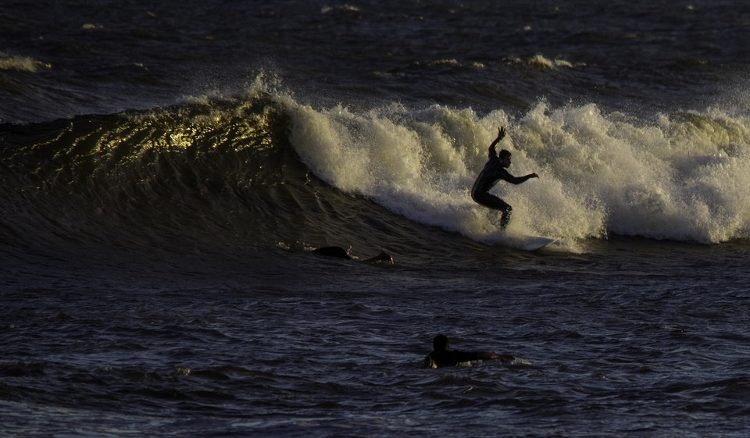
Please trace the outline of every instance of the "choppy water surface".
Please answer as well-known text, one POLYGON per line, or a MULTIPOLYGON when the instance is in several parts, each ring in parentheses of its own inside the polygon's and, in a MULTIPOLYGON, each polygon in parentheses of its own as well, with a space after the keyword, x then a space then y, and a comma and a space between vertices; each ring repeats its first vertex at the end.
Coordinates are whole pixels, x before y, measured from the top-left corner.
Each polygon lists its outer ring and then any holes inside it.
POLYGON ((461 436, 745 436, 750 394, 748 334, 750 135, 747 107, 749 9, 743 2, 617 2, 602 6, 587 2, 461 2, 188 2, 172 3, 10 2, 0 9, 0 382, 0 432, 10 435, 180 435, 369 436, 454 434, 461 436), (507 126, 513 174, 539 173, 540 178, 519 186, 498 185, 494 192, 515 206, 510 233, 553 236, 559 241, 539 252, 520 251, 497 228, 497 216, 471 202, 468 191, 499 125, 507 126), (518 356, 511 364, 480 362, 461 368, 427 370, 421 363, 437 333, 448 334, 457 350, 492 350, 518 356), (325 245, 343 246, 356 260, 321 257, 310 250, 325 245), (394 265, 360 262, 382 251, 394 256, 394 265))
POLYGON ((549 255, 529 257, 492 249, 481 254, 498 262, 456 270, 438 261, 439 270, 422 267, 429 259, 386 268, 295 253, 267 272, 239 259, 210 267, 198 257, 147 266, 120 265, 115 274, 96 272, 83 266, 48 267, 15 275, 24 286, 4 285, 5 316, 2 406, 7 432, 22 433, 43 430, 50 432, 247 433, 302 435, 419 433, 615 435, 630 432, 646 434, 742 435, 747 425, 748 364, 745 352, 748 296, 744 279, 728 279, 726 273, 743 271, 747 247, 722 250, 724 266, 704 267, 705 247, 615 241, 585 256, 549 255), (499 350, 522 358, 514 364, 478 363, 470 368, 428 370, 420 367, 434 333, 449 332, 456 347, 499 350), (678 253, 685 263, 662 267, 638 253, 664 258, 678 253))

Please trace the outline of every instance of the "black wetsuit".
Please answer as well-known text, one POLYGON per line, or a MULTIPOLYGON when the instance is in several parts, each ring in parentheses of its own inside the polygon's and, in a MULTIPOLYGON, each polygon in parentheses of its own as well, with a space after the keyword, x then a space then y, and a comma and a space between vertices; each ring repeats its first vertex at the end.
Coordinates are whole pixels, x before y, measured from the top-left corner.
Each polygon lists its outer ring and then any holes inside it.
POLYGON ((488 156, 489 159, 475 181, 471 193, 472 199, 481 205, 494 209, 502 211, 502 217, 501 224, 504 228, 509 221, 512 207, 501 199, 489 193, 493 186, 501 179, 514 184, 520 184, 528 180, 531 176, 515 177, 512 175, 502 166, 501 161, 496 152, 495 147, 496 141, 489 147, 488 156))
POLYGON ((481 353, 477 352, 467 352, 455 350, 441 350, 431 352, 425 359, 429 366, 439 367, 456 366, 458 363, 479 360, 481 353))
MULTIPOLYGON (((313 253, 325 256, 352 260, 353 259, 344 248, 334 246, 322 247, 314 249, 313 253)), ((382 251, 374 257, 364 260, 364 262, 394 264, 394 260, 392 256, 382 251)))

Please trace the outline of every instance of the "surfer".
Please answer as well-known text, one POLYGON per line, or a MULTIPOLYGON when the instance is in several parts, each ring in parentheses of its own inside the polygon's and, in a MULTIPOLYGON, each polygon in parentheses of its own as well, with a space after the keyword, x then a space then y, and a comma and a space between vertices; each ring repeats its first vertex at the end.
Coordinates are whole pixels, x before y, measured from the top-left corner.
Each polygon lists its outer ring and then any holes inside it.
MULTIPOLYGON (((324 256, 353 260, 354 259, 344 248, 336 246, 329 246, 327 247, 320 247, 313 250, 313 253, 324 256)), ((371 263, 379 263, 394 264, 394 259, 390 255, 383 251, 382 250, 379 254, 371 258, 363 260, 364 262, 371 263)))
POLYGON ((538 178, 537 174, 533 173, 520 177, 515 177, 506 170, 511 164, 511 154, 508 150, 504 149, 497 153, 495 148, 499 141, 503 139, 506 133, 503 126, 498 131, 498 137, 489 145, 488 155, 489 159, 482 170, 477 177, 472 188, 471 195, 473 200, 479 204, 492 209, 499 210, 502 212, 501 221, 501 227, 505 228, 509 223, 512 210, 511 206, 501 199, 489 193, 489 190, 501 179, 516 185, 524 182, 531 178, 538 178))
POLYGON ((514 360, 514 356, 506 354, 500 355, 494 352, 469 352, 454 350, 450 350, 448 338, 444 335, 440 334, 433 339, 433 350, 425 359, 426 366, 430 368, 436 368, 450 366, 455 366, 460 363, 478 360, 499 360, 503 362, 510 362, 514 360))

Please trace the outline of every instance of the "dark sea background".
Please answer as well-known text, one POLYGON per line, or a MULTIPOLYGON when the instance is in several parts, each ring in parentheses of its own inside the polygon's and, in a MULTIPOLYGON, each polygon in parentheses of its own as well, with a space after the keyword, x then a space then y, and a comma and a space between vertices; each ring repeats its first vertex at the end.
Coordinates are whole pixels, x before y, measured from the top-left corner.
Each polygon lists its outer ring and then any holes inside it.
POLYGON ((0 436, 606 436, 745 437, 750 426, 750 28, 750 3, 743 1, 421 1, 417 0, 287 1, 78 1, 0 1, 0 436), (512 174, 538 173, 540 177, 518 186, 501 183, 492 191, 515 207, 508 234, 499 231, 497 213, 472 203, 468 192, 500 125, 509 131, 500 146, 513 152, 512 174), (495 351, 517 356, 513 363, 475 362, 466 367, 426 369, 421 362, 439 332, 449 336, 455 349, 495 351), (507 236, 542 235, 559 240, 539 251, 524 251, 507 236), (353 261, 312 254, 312 248, 336 245, 348 250, 353 261), (395 264, 362 262, 383 250, 394 257, 395 264))

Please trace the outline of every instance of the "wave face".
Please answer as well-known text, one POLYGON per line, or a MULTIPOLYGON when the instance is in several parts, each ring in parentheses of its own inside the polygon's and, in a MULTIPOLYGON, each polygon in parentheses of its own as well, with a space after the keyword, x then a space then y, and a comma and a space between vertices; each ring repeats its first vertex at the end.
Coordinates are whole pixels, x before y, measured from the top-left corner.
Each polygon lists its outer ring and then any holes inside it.
POLYGON ((0 155, 0 182, 4 193, 0 223, 0 242, 23 251, 59 251, 66 248, 73 254, 92 247, 120 249, 159 249, 174 253, 194 252, 244 253, 294 245, 356 244, 372 246, 370 240, 382 242, 399 238, 396 223, 408 230, 412 225, 366 199, 347 194, 320 181, 300 161, 289 141, 290 114, 271 96, 256 91, 234 99, 203 99, 179 107, 105 116, 86 116, 35 125, 4 125, 0 134, 4 140, 0 155), (378 222, 384 230, 370 238, 360 236, 366 221, 378 222))
POLYGON ((747 202, 750 186, 750 134, 747 117, 716 109, 660 115, 648 121, 619 113, 606 113, 594 104, 553 108, 542 101, 526 114, 514 116, 500 110, 481 115, 473 110, 436 105, 416 109, 397 104, 357 110, 343 106, 317 107, 299 101, 286 92, 257 91, 266 88, 260 85, 241 97, 197 100, 177 107, 105 116, 90 116, 33 125, 3 125, 0 175, 4 193, 0 234, 3 242, 22 249, 102 243, 109 247, 163 248, 168 251, 248 251, 292 244, 434 248, 454 232, 482 243, 500 242, 497 213, 474 204, 468 195, 473 179, 486 160, 487 147, 501 124, 510 132, 500 146, 513 151, 512 174, 538 173, 540 178, 516 187, 500 182, 493 191, 515 207, 510 232, 548 235, 571 241, 615 234, 711 243, 750 238, 750 207, 747 202))
POLYGON ((293 198, 283 186, 287 178, 300 179, 293 162, 284 157, 289 150, 279 146, 274 133, 275 113, 260 99, 251 99, 241 103, 232 102, 195 103, 177 108, 99 117, 82 117, 37 125, 5 127, 3 136, 10 141, 2 151, 3 185, 10 196, 4 200, 3 232, 5 241, 44 246, 45 241, 100 242, 117 246, 159 246, 169 242, 184 242, 197 239, 202 243, 213 242, 223 246, 233 246, 238 237, 252 245, 253 239, 247 237, 271 228, 277 213, 269 211, 269 205, 291 206, 293 198))

